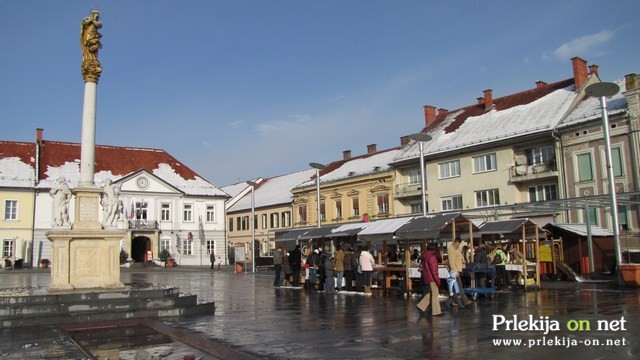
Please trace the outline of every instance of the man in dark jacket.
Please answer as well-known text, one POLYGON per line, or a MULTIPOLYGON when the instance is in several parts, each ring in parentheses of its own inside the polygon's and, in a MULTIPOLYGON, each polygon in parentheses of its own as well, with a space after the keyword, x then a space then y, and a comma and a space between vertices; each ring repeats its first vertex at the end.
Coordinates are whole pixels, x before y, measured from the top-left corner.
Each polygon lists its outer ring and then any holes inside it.
MULTIPOLYGON (((489 267, 489 262, 485 246, 483 242, 480 242, 474 253, 474 261, 478 264, 478 268, 485 269, 489 267)), ((486 288, 486 273, 477 273, 478 287, 480 288, 486 288)))
POLYGON ((301 261, 302 260, 300 248, 300 245, 296 245, 295 249, 289 253, 289 260, 293 276, 293 286, 300 286, 301 261))
POLYGON ((427 247, 426 251, 423 251, 421 263, 424 296, 417 305, 422 314, 426 313, 429 306, 431 306, 431 315, 436 316, 441 315, 441 309, 438 297, 439 293, 440 279, 438 273, 438 263, 433 245, 429 244, 427 247))
POLYGON ((357 264, 355 258, 354 252, 352 247, 348 247, 345 252, 344 259, 344 275, 345 279, 346 291, 354 291, 354 285, 353 287, 354 277, 354 273, 357 268, 357 264))

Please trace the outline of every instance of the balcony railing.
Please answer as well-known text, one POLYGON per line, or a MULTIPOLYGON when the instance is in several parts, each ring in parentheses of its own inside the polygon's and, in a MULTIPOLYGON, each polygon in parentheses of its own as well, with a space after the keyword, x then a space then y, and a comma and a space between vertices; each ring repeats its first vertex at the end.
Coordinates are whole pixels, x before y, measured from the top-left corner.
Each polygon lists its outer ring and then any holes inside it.
POLYGON ((128 223, 128 229, 145 230, 156 230, 159 228, 158 223, 158 221, 139 219, 141 220, 135 219, 137 220, 129 220, 128 223))
POLYGON ((511 166, 510 171, 510 182, 521 182, 530 181, 548 178, 553 177, 558 177, 558 172, 556 166, 555 161, 551 161, 543 163, 532 165, 517 165, 511 166))
POLYGON ((401 183, 395 185, 394 190, 394 194, 396 198, 409 197, 421 196, 421 183, 401 183))

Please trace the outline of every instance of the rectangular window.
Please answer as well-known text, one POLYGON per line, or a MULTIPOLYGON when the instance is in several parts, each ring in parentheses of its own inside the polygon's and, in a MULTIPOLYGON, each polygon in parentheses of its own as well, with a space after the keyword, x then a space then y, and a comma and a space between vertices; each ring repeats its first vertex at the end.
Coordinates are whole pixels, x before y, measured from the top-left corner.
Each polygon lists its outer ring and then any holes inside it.
POLYGON ((192 249, 193 241, 191 240, 184 240, 186 241, 182 241, 182 253, 186 255, 191 255, 192 253, 192 249))
POLYGON ((243 230, 249 230, 249 216, 243 216, 241 222, 242 227, 240 228, 243 230))
POLYGON ((442 207, 442 211, 455 210, 461 210, 463 207, 462 199, 462 195, 453 195, 455 196, 442 197, 441 200, 442 207))
POLYGON ((591 226, 595 226, 599 225, 598 220, 598 208, 590 207, 589 210, 589 218, 590 224, 591 226))
POLYGON ((529 194, 530 202, 546 201, 551 200, 557 200, 557 190, 555 184, 545 185, 535 186, 529 187, 529 194))
POLYGON ((139 220, 147 220, 148 216, 148 203, 146 202, 137 202, 135 203, 136 213, 136 219, 139 220))
POLYGON ((161 221, 171 221, 171 207, 169 203, 162 203, 161 206, 161 221))
POLYGON ((206 240, 206 250, 208 255, 214 254, 215 252, 215 244, 214 240, 206 240))
POLYGON ((420 169, 413 169, 409 171, 408 176, 409 180, 409 184, 420 184, 421 182, 421 180, 420 169))
POLYGON ((614 148, 612 148, 612 153, 611 151, 612 159, 612 164, 614 175, 615 176, 623 176, 623 165, 622 160, 621 149, 618 147, 614 148))
POLYGON ((262 227, 263 229, 267 228, 268 221, 267 219, 268 215, 266 214, 262 214, 262 227))
POLYGON ((459 160, 455 160, 453 161, 445 162, 439 164, 439 175, 441 179, 460 176, 460 162, 459 160))
POLYGON ((624 230, 628 230, 629 228, 628 218, 627 213, 627 206, 622 205, 618 205, 618 216, 619 224, 620 228, 624 230))
POLYGON ((326 214, 325 203, 323 200, 320 204, 320 217, 322 221, 326 220, 326 214))
POLYGON ((183 221, 188 222, 194 221, 193 220, 192 213, 192 209, 193 205, 191 204, 184 204, 183 213, 183 221))
POLYGON ((283 227, 290 227, 291 225, 291 213, 290 211, 286 211, 281 213, 281 222, 283 227))
POLYGON ((592 161, 590 153, 585 153, 577 155, 578 173, 578 181, 589 181, 593 180, 592 161))
POLYGON ((8 258, 12 257, 13 255, 13 239, 6 239, 4 240, 3 241, 3 257, 8 258))
POLYGON ((216 221, 215 214, 215 206, 213 205, 207 205, 206 212, 206 222, 207 222, 211 223, 216 221))
POLYGON ((411 212, 411 214, 422 214, 422 202, 415 202, 410 204, 411 212))
POLYGON ((270 214, 270 227, 273 228, 278 228, 279 226, 279 214, 276 212, 270 214))
POLYGON ((495 152, 490 154, 482 155, 481 156, 473 157, 474 169, 474 173, 477 173, 490 171, 494 171, 497 169, 496 164, 496 156, 495 152))
POLYGON ((476 206, 478 207, 495 206, 500 204, 499 195, 498 189, 492 189, 488 190, 476 191, 476 206))
POLYGON ((359 198, 355 197, 353 198, 352 199, 352 207, 353 215, 354 217, 359 216, 360 216, 359 203, 359 198))
POLYGON ((258 227, 258 215, 256 214, 254 214, 253 221, 253 229, 257 229, 258 227))
POLYGON ((234 227, 234 220, 233 218, 229 218, 229 222, 228 227, 230 232, 233 231, 234 227))
POLYGON ((239 231, 243 230, 242 229, 242 221, 241 217, 236 217, 236 229, 239 231))
POLYGON ((378 213, 381 214, 388 214, 389 212, 389 198, 388 194, 379 194, 377 195, 377 199, 378 213))
POLYGON ((170 239, 164 239, 164 238, 160 240, 160 250, 165 250, 170 251, 171 249, 170 250, 171 243, 170 239))
POLYGON ((539 165, 550 164, 555 157, 553 146, 544 146, 542 147, 538 147, 526 150, 527 161, 527 165, 534 165, 532 166, 539 165))
POLYGON ((17 220, 18 218, 18 201, 16 200, 6 200, 5 203, 5 213, 4 220, 17 220))
POLYGON ((336 218, 342 218, 342 204, 341 200, 336 200, 335 204, 336 208, 336 218))
POLYGON ((299 222, 307 222, 307 209, 306 205, 303 205, 298 207, 298 218, 299 222))

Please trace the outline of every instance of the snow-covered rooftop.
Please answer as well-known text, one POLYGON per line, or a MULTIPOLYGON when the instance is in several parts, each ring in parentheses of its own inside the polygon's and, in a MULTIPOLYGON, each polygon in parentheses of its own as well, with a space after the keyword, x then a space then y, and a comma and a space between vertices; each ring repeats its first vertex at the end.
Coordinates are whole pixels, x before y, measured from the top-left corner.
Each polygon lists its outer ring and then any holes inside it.
MULTIPOLYGON (((546 89, 537 89, 512 95, 494 100, 495 106, 487 111, 482 110, 482 105, 471 106, 450 112, 427 128, 424 132, 428 133, 433 139, 424 143, 424 153, 428 155, 438 154, 502 140, 545 131, 551 131, 559 122, 568 110, 576 95, 574 86, 568 80, 547 86, 557 86, 546 93, 536 96, 536 91, 541 92, 546 89)), ((394 163, 419 157, 419 147, 417 142, 412 142, 394 159, 394 163)))
MULTIPOLYGON (((315 169, 307 169, 301 171, 266 179, 259 184, 254 191, 254 205, 256 208, 291 203, 293 199, 291 189, 310 178, 315 173, 315 169)), ((242 199, 228 209, 229 212, 240 211, 251 209, 251 195, 249 191, 242 199)))
MULTIPOLYGON (((602 118, 602 112, 599 98, 587 97, 557 126, 560 129, 585 122, 596 120, 602 118)), ((626 83, 624 79, 619 79, 614 82, 620 87, 620 91, 615 95, 607 99, 607 111, 610 116, 620 113, 625 112, 627 108, 627 99, 623 94, 626 90, 626 83)))

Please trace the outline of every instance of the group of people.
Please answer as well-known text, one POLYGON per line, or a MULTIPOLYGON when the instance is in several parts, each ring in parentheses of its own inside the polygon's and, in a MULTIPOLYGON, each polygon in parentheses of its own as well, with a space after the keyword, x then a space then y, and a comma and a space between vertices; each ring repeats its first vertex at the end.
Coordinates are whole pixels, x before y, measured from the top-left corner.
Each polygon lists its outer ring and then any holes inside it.
MULTIPOLYGON (((443 306, 447 310, 456 307, 461 309, 472 303, 463 290, 463 285, 461 274, 466 264, 472 261, 480 268, 495 267, 496 275, 495 284, 490 284, 497 290, 509 290, 511 282, 506 266, 507 262, 521 262, 525 259, 517 248, 500 243, 485 246, 481 241, 476 248, 472 259, 470 255, 471 251, 468 246, 461 247, 461 240, 457 237, 449 247, 447 251, 448 275, 446 282, 449 297, 443 306)), ((438 298, 441 281, 438 271, 438 259, 435 246, 429 244, 419 258, 422 273, 423 289, 423 297, 417 306, 421 314, 427 314, 430 308, 430 315, 439 316, 442 312, 438 298)), ((486 273, 477 274, 478 287, 483 288, 488 286, 486 273)), ((418 252, 414 252, 413 258, 418 252)))
POLYGON ((375 263, 374 257, 369 251, 368 246, 358 247, 356 251, 349 245, 337 245, 333 254, 323 252, 321 248, 314 248, 307 253, 303 264, 300 245, 296 245, 294 250, 288 252, 280 246, 276 250, 273 257, 274 261, 275 275, 273 286, 279 287, 286 283, 296 287, 300 286, 300 278, 303 267, 305 271, 305 282, 304 286, 306 290, 328 294, 334 294, 339 291, 357 291, 371 294, 371 277, 375 263))

